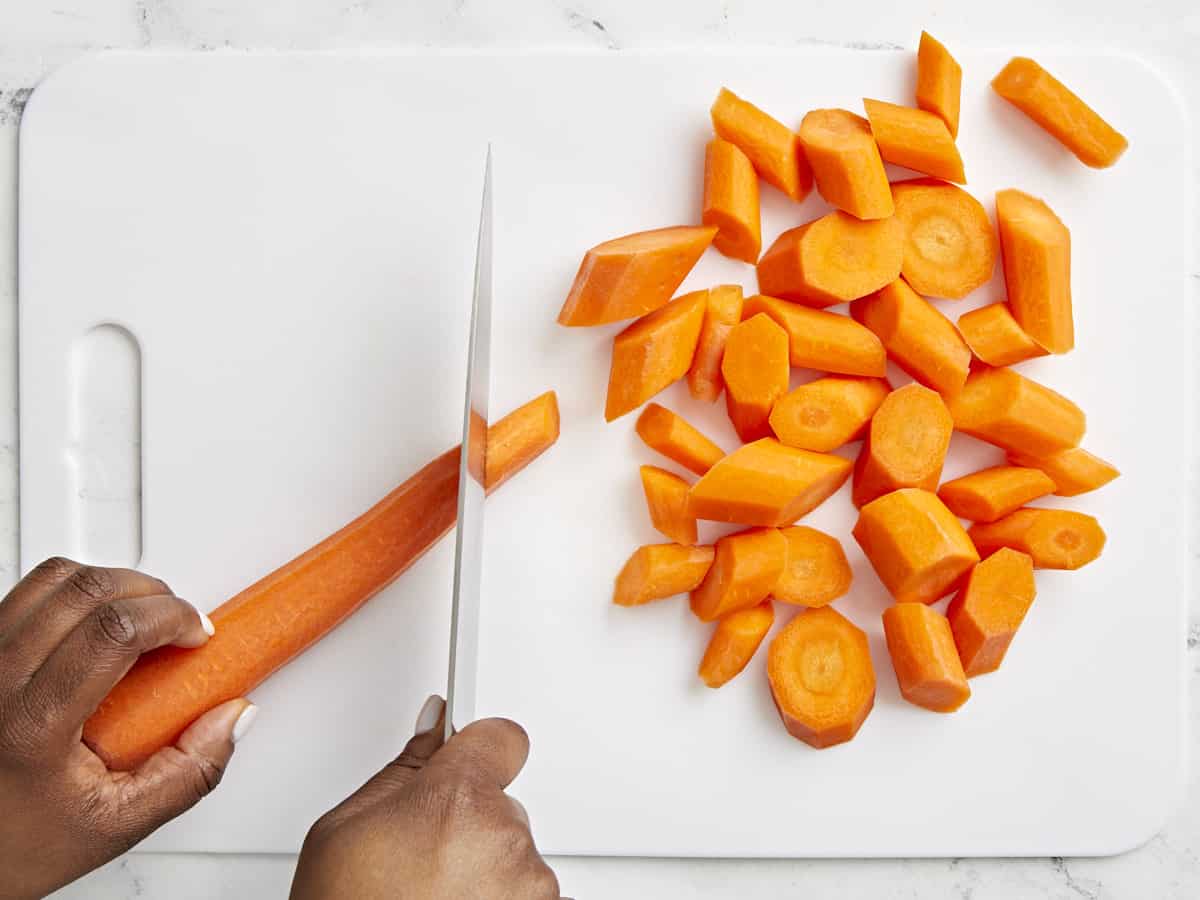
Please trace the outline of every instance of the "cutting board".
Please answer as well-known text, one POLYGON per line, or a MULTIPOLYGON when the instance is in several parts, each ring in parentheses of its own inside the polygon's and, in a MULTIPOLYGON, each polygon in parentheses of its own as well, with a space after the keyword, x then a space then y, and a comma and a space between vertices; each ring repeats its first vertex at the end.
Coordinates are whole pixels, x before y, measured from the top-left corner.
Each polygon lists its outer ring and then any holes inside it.
MULTIPOLYGON (((900 700, 880 632, 886 594, 854 543, 848 487, 804 521, 841 537, 855 569, 854 590, 836 606, 868 632, 879 684, 876 708, 853 743, 818 753, 786 735, 771 704, 761 657, 721 691, 703 688, 694 672, 708 635, 679 599, 628 610, 610 605, 611 580, 635 545, 656 540, 644 511, 636 464, 662 461, 636 441, 631 416, 606 426, 601 417, 612 328, 564 330, 553 322, 584 249, 616 234, 697 220, 708 103, 724 83, 792 124, 812 106, 858 107, 863 96, 909 103, 914 81, 913 53, 728 50, 661 53, 532 54, 99 55, 56 72, 33 95, 22 126, 20 204, 21 549, 25 568, 53 552, 142 566, 203 607, 211 607, 346 522, 458 437, 474 239, 486 142, 494 144, 496 231, 492 409, 507 410, 551 386, 559 392, 564 429, 558 446, 488 502, 478 695, 480 712, 514 716, 532 733, 532 756, 515 789, 528 808, 547 853, 754 856, 1107 854, 1145 841, 1169 815, 1183 777, 1183 638, 1190 363, 1186 293, 1188 137, 1174 93, 1135 58, 1044 52, 1042 61, 1113 117, 1133 146, 1112 171, 1089 171, 985 87, 1008 53, 967 52, 960 146, 977 196, 1012 184, 1046 198, 1072 228, 1078 351, 1025 364, 1022 371, 1070 395, 1090 414, 1086 446, 1116 462, 1125 475, 1096 495, 1047 503, 1097 514, 1109 534, 1105 556, 1079 573, 1038 572, 1039 596, 1000 673, 972 681, 973 697, 955 716, 932 715, 900 700)), ((309 823, 397 752, 424 697, 444 689, 452 544, 447 540, 327 639, 253 693, 263 712, 216 795, 150 839, 156 850, 295 851, 309 823)), ((678 384, 661 396, 729 448, 735 440, 720 406, 700 408, 678 384)), ((798 207, 764 190, 765 237, 824 212, 816 195, 798 207)), ((733 281, 754 289, 753 270, 709 252, 683 289, 733 281)), ((998 451, 957 436, 947 478, 998 460, 998 451)), ((1000 276, 965 302, 941 305, 950 316, 1004 296, 1000 276)))

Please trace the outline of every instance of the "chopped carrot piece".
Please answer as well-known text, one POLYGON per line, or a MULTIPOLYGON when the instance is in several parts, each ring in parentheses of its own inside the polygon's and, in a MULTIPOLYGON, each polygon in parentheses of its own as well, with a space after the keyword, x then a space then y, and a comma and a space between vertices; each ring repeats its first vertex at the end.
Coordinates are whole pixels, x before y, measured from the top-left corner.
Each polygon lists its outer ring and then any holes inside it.
POLYGON ((948 605, 947 615, 964 672, 968 678, 994 671, 999 667, 1014 636, 1036 596, 1032 559, 1026 554, 1007 548, 1001 548, 982 561, 972 570, 963 587, 948 605))
POLYGON ((770 593, 782 572, 786 559, 787 543, 776 528, 757 528, 726 536, 716 542, 715 559, 704 580, 691 594, 691 607, 694 614, 703 621, 713 621, 736 611, 752 607, 762 602, 770 593))
POLYGON ((693 545, 697 543, 697 520, 688 513, 688 495, 691 487, 685 480, 670 472, 654 466, 644 465, 640 467, 641 481, 653 527, 671 540, 682 545, 693 545))
POLYGON ((693 363, 688 373, 688 384, 692 397, 712 403, 716 401, 724 389, 724 380, 720 370, 729 331, 741 320, 743 301, 742 287, 738 285, 720 285, 709 290, 707 307, 693 363))
POLYGON ((761 177, 796 202, 802 201, 812 188, 812 174, 795 133, 765 112, 723 87, 710 111, 714 130, 719 137, 738 146, 749 159, 761 177))
POLYGON ((724 451, 680 416, 656 403, 650 403, 639 417, 636 426, 637 433, 648 446, 698 475, 703 475, 726 455, 724 451))
POLYGON ((1069 352, 1074 347, 1074 331, 1070 277, 1070 231, 1043 201, 1017 190, 1010 189, 996 192, 996 208, 1009 304, 1014 317, 1028 335, 1049 352, 1059 354, 1069 352))
POLYGON ((892 185, 897 217, 904 225, 905 237, 902 268, 903 278, 921 295, 953 299, 961 299, 988 282, 992 276, 998 252, 998 241, 990 220, 981 203, 962 188, 932 179, 913 179, 892 185))
POLYGON ((981 555, 985 556, 1002 547, 1008 547, 1029 554, 1036 568, 1075 570, 1091 562, 1101 554, 1106 541, 1105 533, 1094 517, 1078 512, 1056 509, 1022 508, 993 523, 972 525, 969 535, 981 555))
POLYGON ((945 616, 920 603, 898 603, 885 610, 883 620, 886 642, 902 695, 910 703, 932 711, 946 713, 956 711, 969 697, 971 692, 955 645, 950 625, 945 616))
POLYGON ((778 400, 771 413, 769 423, 774 433, 782 443, 793 447, 820 452, 828 452, 864 436, 872 417, 891 389, 886 379, 848 376, 829 376, 801 385, 778 400))
POLYGON ((825 606, 842 596, 848 591, 852 582, 852 571, 840 542, 832 536, 807 526, 793 526, 780 530, 788 546, 785 567, 772 592, 773 597, 779 601, 813 608, 825 606))
POLYGON ((1029 502, 1054 492, 1054 482, 1041 469, 1003 465, 983 469, 945 483, 938 491, 939 497, 956 516, 976 522, 992 522, 1005 516, 1029 502))
POLYGON ((962 70, 960 65, 942 44, 924 30, 921 35, 918 53, 918 73, 916 95, 917 107, 937 115, 944 121, 951 136, 957 138, 959 122, 962 70))
POLYGON ((548 391, 489 426, 486 444, 485 485, 489 493, 517 474, 557 441, 560 431, 559 411, 555 391, 548 391))
POLYGON ((703 581, 713 562, 715 552, 712 546, 687 546, 672 543, 640 546, 624 565, 616 580, 613 603, 623 606, 634 606, 692 591, 703 581))
POLYGON ((845 109, 820 109, 809 112, 804 118, 798 134, 813 172, 818 191, 827 202, 860 219, 881 219, 893 215, 894 204, 884 165, 867 120, 845 109))
POLYGON ((768 316, 760 313, 736 325, 729 333, 721 370, 726 384, 726 398, 728 414, 742 442, 749 442, 771 435, 768 420, 776 400, 787 391, 790 376, 789 359, 789 342, 787 333, 768 316))
POLYGON ((884 160, 943 180, 964 184, 966 179, 961 158, 946 123, 938 115, 922 110, 864 98, 864 104, 871 129, 884 160))
POLYGON ((706 308, 707 291, 698 291, 683 296, 639 320, 617 335, 614 341, 605 417, 610 422, 633 410, 685 375, 692 363, 706 308))
POLYGON ((774 622, 774 613, 770 601, 764 601, 758 605, 729 614, 720 619, 711 637, 699 667, 698 674, 709 688, 719 688, 741 672, 751 660, 774 622))
POLYGON ((1054 493, 1059 496, 1074 496, 1094 490, 1119 477, 1120 473, 1112 464, 1078 447, 1074 447, 1044 456, 1037 456, 1016 451, 1009 451, 1009 462, 1015 465, 1034 467, 1044 472, 1055 484, 1054 493))
POLYGON ((749 318, 760 313, 766 313, 789 334, 790 364, 840 374, 883 377, 886 373, 887 360, 884 348, 878 337, 867 328, 847 317, 833 313, 812 309, 769 296, 755 295, 746 299, 742 317, 749 318))
POLYGON ((986 368, 970 373, 963 391, 947 400, 956 429, 1009 451, 1046 455, 1078 445, 1086 429, 1086 416, 1075 404, 1056 392, 1007 368, 986 368))
POLYGON ((974 355, 987 365, 998 367, 1011 365, 1030 359, 1046 355, 1046 351, 1025 332, 1014 318, 1007 302, 996 302, 963 314, 957 322, 957 328, 974 355))
POLYGON ((890 393, 881 404, 871 421, 866 439, 855 464, 852 498, 856 506, 862 506, 882 495, 901 488, 919 488, 930 491, 937 487, 953 430, 953 422, 940 395, 918 384, 909 384, 890 393))
POLYGON ((758 178, 748 157, 735 144, 714 137, 707 146, 705 160, 702 223, 719 228, 712 244, 724 255, 753 264, 757 261, 761 248, 761 239, 758 178))

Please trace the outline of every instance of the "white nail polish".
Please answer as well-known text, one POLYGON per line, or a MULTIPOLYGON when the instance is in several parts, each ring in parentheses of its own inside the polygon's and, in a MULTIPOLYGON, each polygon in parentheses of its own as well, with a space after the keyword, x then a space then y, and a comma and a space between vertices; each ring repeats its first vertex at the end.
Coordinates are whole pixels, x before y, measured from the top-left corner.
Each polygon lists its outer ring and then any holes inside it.
POLYGON ((421 734, 429 731, 435 727, 440 717, 444 701, 437 695, 431 695, 425 702, 420 711, 414 729, 414 734, 421 734))
POLYGON ((253 704, 248 704, 245 709, 241 712, 235 723, 231 736, 232 742, 236 745, 245 735, 249 731, 258 715, 259 708, 253 704))
POLYGON ((215 634, 215 627, 212 621, 204 612, 197 610, 202 626, 206 634, 211 637, 215 634))

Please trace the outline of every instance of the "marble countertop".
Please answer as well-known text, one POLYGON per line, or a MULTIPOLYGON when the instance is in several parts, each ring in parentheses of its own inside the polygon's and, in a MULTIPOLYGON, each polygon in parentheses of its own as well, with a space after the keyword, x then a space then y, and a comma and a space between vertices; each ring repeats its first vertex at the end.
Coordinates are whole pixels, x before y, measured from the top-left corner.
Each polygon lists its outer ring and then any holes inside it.
MULTIPOLYGON (((104 48, 167 48, 205 51, 226 48, 316 49, 402 46, 626 48, 722 44, 825 45, 888 53, 913 48, 922 27, 951 44, 1034 46, 1066 44, 1134 53, 1149 60, 1175 82, 1195 123, 1200 120, 1200 7, 1192 0, 1148 0, 1140 5, 1111 0, 1009 0, 1005 3, 923 0, 902 5, 880 2, 828 4, 741 0, 375 0, 262 0, 9 0, 0 7, 0 355, 0 583, 7 587, 17 576, 16 223, 17 135, 23 106, 36 82, 56 66, 89 51, 104 48)), ((592 859, 555 859, 565 892, 579 898, 607 896, 686 898, 835 896, 845 898, 1189 898, 1200 896, 1200 781, 1194 769, 1186 793, 1168 827, 1144 846, 1122 856, 1102 859, 778 861, 592 859)), ((295 859, 288 856, 153 855, 134 852, 59 893, 68 899, 285 897, 295 859)), ((1200 605, 1193 598, 1188 632, 1189 718, 1193 753, 1200 724, 1200 605)), ((1194 466, 1188 474, 1194 536, 1200 503, 1194 466)), ((1193 259, 1193 294, 1200 296, 1200 260, 1193 259)))

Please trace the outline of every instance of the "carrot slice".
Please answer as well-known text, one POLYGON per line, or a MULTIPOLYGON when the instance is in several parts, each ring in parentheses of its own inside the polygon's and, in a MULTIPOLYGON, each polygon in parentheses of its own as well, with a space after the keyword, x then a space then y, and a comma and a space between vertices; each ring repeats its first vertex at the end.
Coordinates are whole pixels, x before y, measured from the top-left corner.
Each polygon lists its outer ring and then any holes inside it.
POLYGON ((1070 276, 1070 231, 1043 201, 1017 190, 1010 189, 996 192, 996 208, 1009 303, 1014 317, 1028 335, 1049 352, 1058 354, 1070 351, 1075 346, 1070 276))
POLYGON ((594 326, 642 316, 665 305, 715 237, 717 229, 711 226, 679 226, 636 233, 604 242, 586 252, 558 319, 559 324, 566 326, 594 326))
MULTIPOLYGON (((84 724, 83 739, 112 770, 131 770, 172 741, 196 718, 224 702, 241 697, 328 632, 407 569, 455 524, 460 453, 457 447, 431 462, 357 519, 211 612, 217 633, 201 648, 192 650, 167 647, 143 655, 84 724)), ((487 487, 492 491, 558 438, 557 408, 551 391, 491 425, 488 443, 501 449, 487 460, 487 487)))
POLYGON ((707 291, 698 291, 679 297, 664 307, 640 319, 615 337, 605 413, 606 420, 611 421, 633 410, 686 374, 692 363, 707 304, 707 291))
POLYGON ((933 113, 871 99, 863 99, 871 129, 884 160, 941 179, 962 184, 966 182, 962 161, 953 138, 944 121, 933 113))
POLYGON ((899 276, 903 253, 903 226, 896 218, 862 221, 840 211, 835 211, 810 222, 782 233, 760 259, 756 268, 760 293, 820 308, 856 299, 879 289, 899 276))
POLYGON ((960 65, 943 45, 924 30, 921 35, 918 53, 918 72, 916 94, 917 107, 937 115, 944 121, 951 136, 957 138, 959 122, 962 70, 960 65))
POLYGON ((852 464, 840 456, 817 453, 787 447, 773 439, 765 438, 742 447, 722 459, 692 487, 689 497, 689 512, 698 518, 749 525, 770 526, 790 525, 837 491, 849 476, 852 464))
POLYGON ((918 603, 899 603, 884 610, 883 620, 886 642, 902 695, 910 703, 932 711, 946 713, 956 711, 969 697, 971 692, 955 645, 950 625, 946 617, 929 607, 918 603))
POLYGON ((884 165, 867 120, 845 109, 817 109, 806 114, 800 126, 799 136, 813 173, 818 191, 827 202, 860 219, 875 219, 886 218, 894 213, 893 200, 884 165))
POLYGON ((938 491, 939 497, 956 516, 978 522, 993 522, 1030 502, 1053 492, 1055 484, 1045 473, 1036 468, 1009 466, 993 466, 944 483, 938 491))
POLYGON ((1112 464, 1078 447, 1074 447, 1044 456, 1037 456, 1017 451, 1009 451, 1009 462, 1015 465, 1034 467, 1044 472, 1054 483, 1054 493, 1059 496, 1074 496, 1094 490, 1119 477, 1120 473, 1112 464))
POLYGON ((875 675, 865 633, 831 607, 802 611, 771 642, 768 659, 768 678, 773 698, 785 728, 794 737, 818 749, 846 742, 854 738, 873 707, 875 695, 875 675))
POLYGON ((992 81, 993 90, 1032 119, 1087 165, 1094 168, 1105 168, 1113 165, 1127 149, 1128 141, 1091 107, 1032 59, 1015 56, 992 81))
POLYGON ((749 442, 771 435, 768 420, 776 400, 787 391, 790 376, 789 359, 789 342, 787 333, 768 316, 761 313, 739 323, 730 331, 722 364, 722 372, 726 385, 726 398, 728 414, 742 442, 749 442))
POLYGON ((756 606, 729 614, 720 619, 711 637, 699 667, 698 674, 709 688, 719 688, 741 672, 751 660, 774 622, 774 613, 770 601, 764 601, 756 606))
POLYGON ((1046 351, 1029 336, 1015 320, 1007 303, 999 302, 978 308, 962 315, 957 322, 957 328, 974 355, 984 363, 996 367, 1012 365, 1030 359, 1046 355, 1046 351))
POLYGON ((797 448, 821 452, 828 452, 864 436, 870 420, 891 389, 886 379, 845 376, 829 376, 801 385, 778 400, 771 413, 769 421, 772 430, 782 443, 797 448))
POLYGON ((714 130, 719 137, 738 146, 749 159, 761 177, 796 202, 802 201, 812 188, 812 174, 799 144, 798 136, 787 127, 752 104, 740 98, 728 89, 722 88, 711 109, 711 116, 714 130))
POLYGON ((640 546, 624 565, 616 580, 613 599, 614 605, 633 606, 690 592, 702 582, 714 560, 714 548, 710 546, 686 546, 672 543, 640 546))
POLYGON ((699 475, 704 475, 708 470, 725 456, 724 451, 680 416, 656 403, 650 403, 639 416, 636 426, 637 433, 648 446, 679 464, 699 475))
POLYGON ((688 384, 692 397, 712 403, 716 401, 724 389, 724 379, 721 373, 721 365, 729 332, 741 319, 743 303, 743 292, 740 285, 720 285, 709 290, 707 307, 692 366, 688 373, 688 384))
POLYGON ((643 465, 640 469, 641 482, 651 520, 654 528, 671 540, 682 545, 693 545, 697 543, 697 520, 688 513, 688 494, 691 486, 685 480, 674 474, 658 467, 643 465))
POLYGON ((761 248, 761 239, 758 178, 748 157, 734 144, 715 137, 706 147, 703 196, 702 223, 719 228, 713 244, 724 255, 753 264, 757 261, 761 248))
POLYGON ((1075 570, 1099 558, 1106 541, 1106 535, 1096 519, 1092 516, 1077 512, 1057 509, 1022 508, 993 523, 972 525, 969 535, 981 555, 985 556, 1002 547, 1008 547, 1029 554, 1036 568, 1075 570))
POLYGON ((855 465, 852 498, 856 506, 862 506, 889 492, 902 488, 919 488, 929 491, 936 490, 953 430, 953 422, 943 401, 937 393, 917 384, 909 384, 890 393, 881 404, 871 421, 867 437, 855 465))
POLYGON ((811 368, 833 373, 881 377, 886 374, 887 360, 884 348, 878 337, 862 325, 842 315, 807 308, 794 303, 763 295, 755 295, 746 299, 743 309, 743 317, 748 318, 764 312, 788 333, 791 366, 811 368))
POLYGON ((837 539, 816 529, 805 526, 794 526, 780 530, 787 544, 786 562, 782 573, 772 591, 772 596, 778 601, 814 608, 827 605, 848 592, 852 582, 852 571, 841 544, 837 539))
POLYGON ((948 605, 947 615, 964 672, 968 678, 994 671, 999 667, 1014 636, 1036 596, 1032 559, 1026 554, 1007 548, 1001 548, 982 561, 972 570, 963 587, 948 605))
POLYGON ((971 373, 963 390, 947 401, 956 429, 1009 451, 1047 455, 1078 445, 1086 429, 1086 416, 1074 403, 1056 392, 1007 368, 986 368, 971 373))
POLYGON ((998 252, 998 241, 987 213, 979 201, 961 188, 931 179, 913 179, 892 185, 897 217, 904 226, 905 236, 902 267, 903 278, 921 295, 953 299, 961 299, 989 281, 993 272, 998 252))
POLYGON ((714 561, 703 581, 691 594, 691 608, 694 614, 703 621, 713 621, 734 612, 758 605, 768 596, 783 570, 786 559, 787 543, 776 528, 759 528, 736 533, 719 539, 716 544, 714 561))

